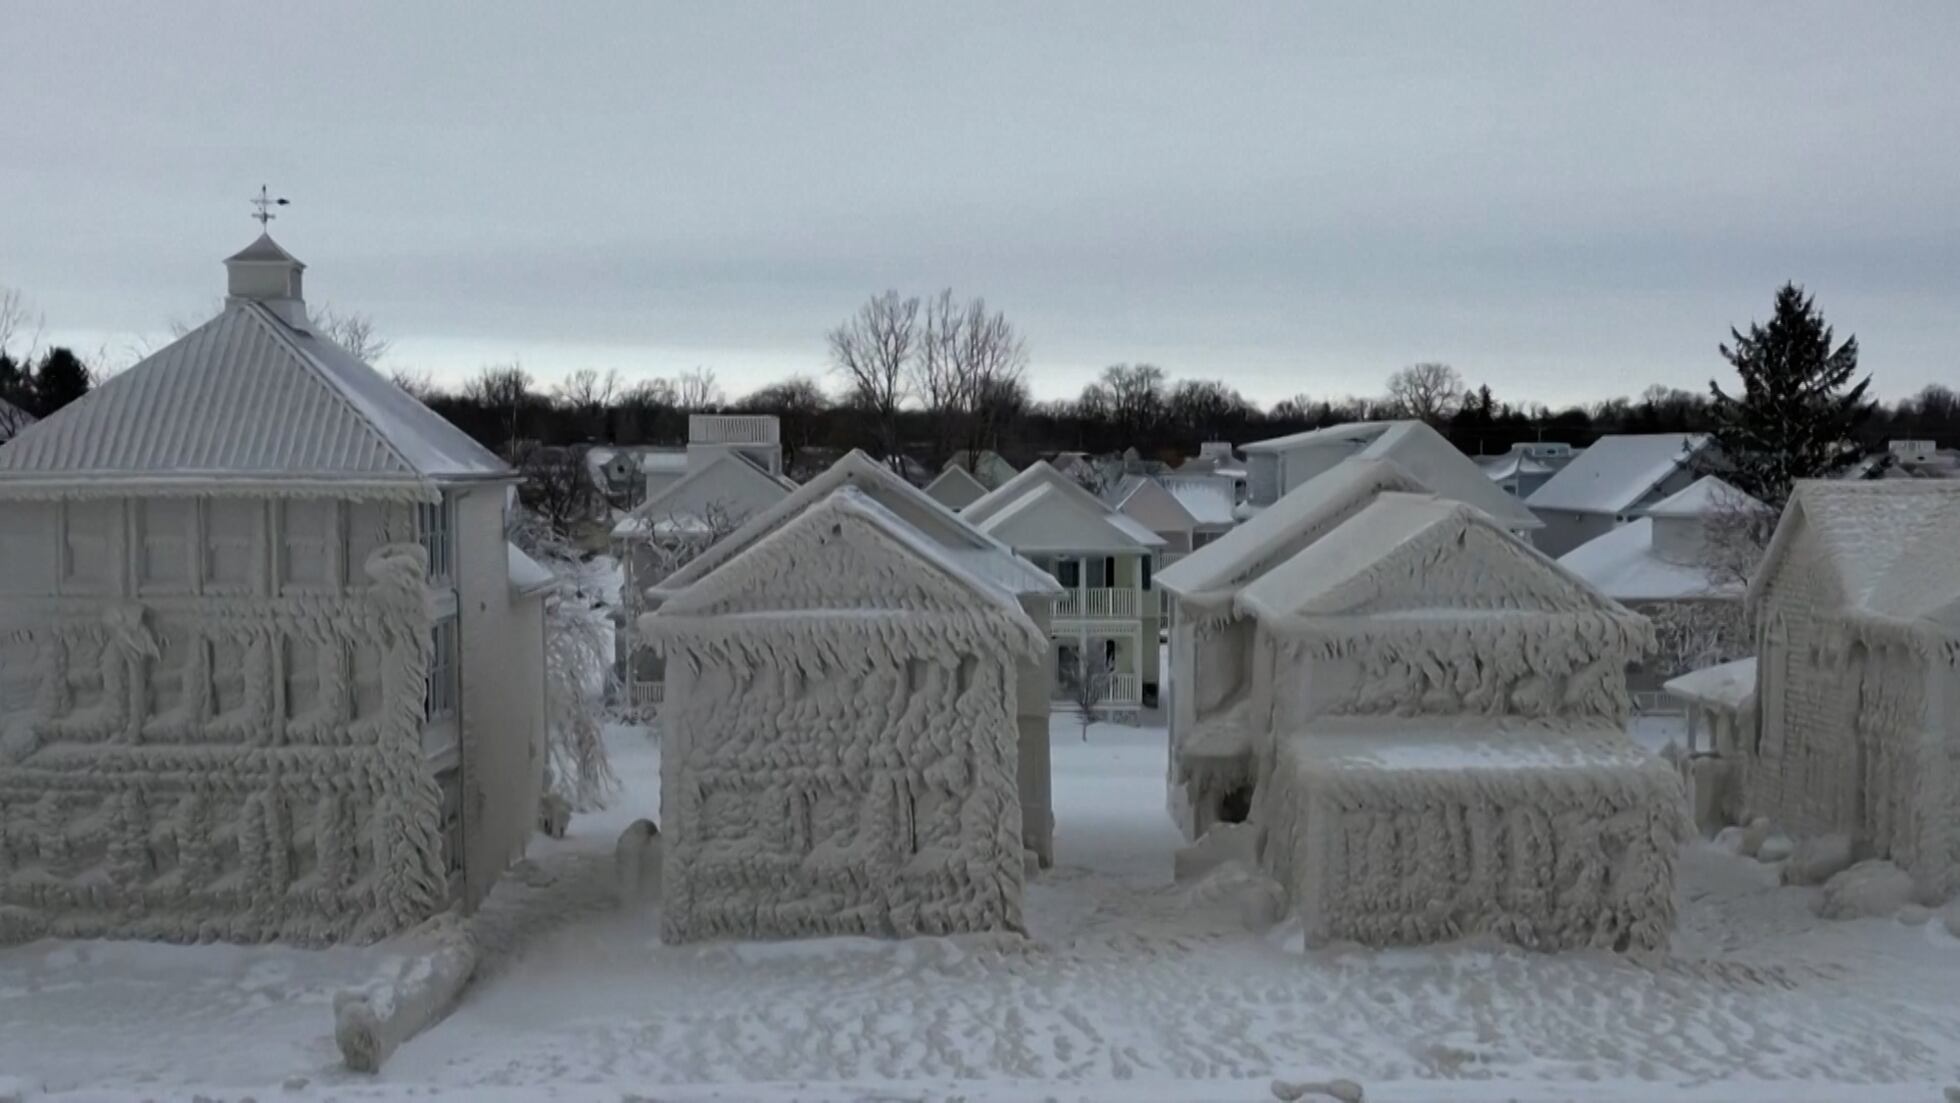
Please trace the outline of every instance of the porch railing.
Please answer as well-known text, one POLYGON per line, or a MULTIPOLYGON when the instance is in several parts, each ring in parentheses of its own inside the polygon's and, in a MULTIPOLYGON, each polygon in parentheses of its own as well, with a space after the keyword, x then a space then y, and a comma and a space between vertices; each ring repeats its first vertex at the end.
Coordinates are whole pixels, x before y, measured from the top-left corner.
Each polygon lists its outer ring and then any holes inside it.
MULTIPOLYGON (((1137 590, 1125 588, 1099 588, 1068 589, 1055 607, 1053 618, 1058 619, 1133 618, 1138 616, 1137 590)), ((1155 600, 1154 591, 1150 597, 1155 600)))
POLYGON ((1117 673, 1111 675, 1107 694, 1102 703, 1106 707, 1132 707, 1140 703, 1140 683, 1138 675, 1134 673, 1117 673))
POLYGON ((664 700, 664 681, 634 681, 629 684, 628 695, 628 704, 633 711, 645 715, 651 715, 664 700))

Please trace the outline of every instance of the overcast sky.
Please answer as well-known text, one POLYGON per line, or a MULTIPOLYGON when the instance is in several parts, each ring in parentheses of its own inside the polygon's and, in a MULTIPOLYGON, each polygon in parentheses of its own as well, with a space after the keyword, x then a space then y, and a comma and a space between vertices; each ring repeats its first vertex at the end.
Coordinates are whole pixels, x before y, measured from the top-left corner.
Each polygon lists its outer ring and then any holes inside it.
POLYGON ((93 4, 0 2, 8 50, 0 112, 0 283, 20 288, 47 320, 46 339, 123 348, 210 312, 223 289, 219 260, 253 237, 247 200, 262 181, 292 200, 271 229, 308 266, 308 301, 367 313, 396 344, 383 365, 419 365, 448 380, 515 358, 546 381, 576 367, 618 368, 629 379, 710 366, 735 393, 793 372, 822 373, 826 330, 882 288, 984 295, 1027 334, 1038 396, 1071 395, 1105 363, 1151 360, 1176 376, 1222 377, 1255 399, 1376 392, 1389 371, 1414 360, 1446 360, 1505 399, 1558 402, 1637 392, 1649 382, 1705 387, 1728 327, 1764 315, 1781 280, 1805 283, 1890 398, 1960 371, 1960 4, 1439 4, 1426 12, 1318 4, 925 5, 93 4))

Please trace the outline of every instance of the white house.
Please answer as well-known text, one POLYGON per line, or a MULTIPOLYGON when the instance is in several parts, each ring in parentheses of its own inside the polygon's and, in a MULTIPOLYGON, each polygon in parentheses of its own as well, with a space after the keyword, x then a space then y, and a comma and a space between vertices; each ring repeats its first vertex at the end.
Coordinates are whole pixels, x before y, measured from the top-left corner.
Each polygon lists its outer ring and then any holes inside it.
POLYGON ((1248 474, 1244 461, 1237 456, 1232 445, 1224 441, 1201 442, 1199 455, 1178 466, 1172 474, 1194 478, 1214 476, 1231 484, 1235 504, 1246 500, 1248 488, 1248 474))
POLYGON ((1545 524, 1533 542, 1549 555, 1558 556, 1644 514, 1647 508, 1684 489, 1697 478, 1693 463, 1711 443, 1706 436, 1681 433, 1603 436, 1526 497, 1526 504, 1545 524))
POLYGON ((951 510, 958 511, 985 496, 989 489, 964 468, 949 465, 925 489, 928 495, 951 510))
POLYGON ((1741 740, 1730 783, 1741 786, 1740 808, 1797 837, 1848 835, 1860 852, 1891 860, 1910 873, 1923 901, 1944 901, 1960 888, 1960 633, 1960 481, 1918 479, 1879 482, 1799 481, 1746 595, 1757 643, 1755 737, 1741 740))
POLYGON ((543 584, 505 542, 505 499, 517 476, 500 460, 311 327, 301 293, 302 264, 264 235, 228 261, 229 293, 219 315, 2 446, 0 450, 0 816, 0 905, 21 911, 28 929, 61 936, 318 941, 375 939, 484 894, 533 833, 544 766, 543 584))
POLYGON ((963 469, 989 490, 997 488, 1013 478, 1018 473, 1011 463, 991 449, 985 449, 970 455, 967 450, 956 451, 947 461, 942 470, 963 469))
POLYGON ((1024 864, 1019 791, 1016 669, 1047 651, 1046 637, 1011 593, 856 488, 844 485, 724 558, 642 619, 643 635, 668 658, 669 696, 663 717, 661 917, 664 941, 855 934, 898 936, 1020 929, 1024 864))
POLYGON ((1127 475, 1104 496, 1113 508, 1148 527, 1166 542, 1159 556, 1160 566, 1167 566, 1197 548, 1209 543, 1234 526, 1234 491, 1231 481, 1211 475, 1179 478, 1127 475))
POLYGON ((1573 458, 1574 453, 1569 443, 1536 441, 1515 443, 1502 455, 1478 458, 1478 462, 1488 477, 1508 494, 1521 499, 1527 498, 1573 458))
POLYGON ((1520 535, 1539 529, 1540 522, 1525 506, 1493 484, 1480 467, 1427 424, 1413 420, 1350 423, 1243 445, 1249 479, 1247 501, 1241 512, 1252 512, 1270 505, 1312 479, 1350 458, 1390 460, 1418 479, 1430 491, 1475 506, 1520 535))
POLYGON ((1427 495, 1385 493, 1238 593, 1237 611, 1256 625, 1242 723, 1248 734, 1249 819, 1264 838, 1263 862, 1284 887, 1310 947, 1338 940, 1384 945, 1437 941, 1484 933, 1536 949, 1646 949, 1666 945, 1674 916, 1673 869, 1683 821, 1679 781, 1670 768, 1628 738, 1624 666, 1652 641, 1646 622, 1563 570, 1477 509, 1427 495))
MULTIPOLYGON (((1015 596, 1027 618, 1046 633, 1061 588, 1051 576, 939 504, 889 468, 855 450, 769 508, 761 512, 652 587, 646 599, 655 608, 717 569, 719 565, 845 487, 853 488, 911 529, 915 540, 932 544, 948 557, 1015 596)), ((1052 864, 1053 815, 1050 795, 1049 718, 1054 657, 1046 653, 1021 659, 1015 674, 1018 702, 1020 800, 1023 844, 1045 865, 1052 864)), ((664 684, 642 688, 642 695, 664 695, 664 684)))
POLYGON ((1064 691, 1087 665, 1101 663, 1110 671, 1098 709, 1114 715, 1130 715, 1157 704, 1161 602, 1153 583, 1156 558, 1166 542, 1145 525, 1115 510, 1043 461, 1038 461, 960 512, 961 518, 1049 572, 1065 590, 1049 625, 1055 639, 1055 685, 1064 691))
POLYGON ((4 399, 0 399, 0 444, 3 444, 35 420, 32 416, 4 399))

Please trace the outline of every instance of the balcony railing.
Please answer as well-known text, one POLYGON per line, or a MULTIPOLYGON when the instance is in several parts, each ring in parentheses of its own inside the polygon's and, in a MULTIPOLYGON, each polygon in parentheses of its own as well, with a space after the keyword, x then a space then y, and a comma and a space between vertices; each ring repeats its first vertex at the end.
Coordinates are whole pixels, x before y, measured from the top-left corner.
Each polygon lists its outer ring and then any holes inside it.
POLYGON ((1100 587, 1067 590, 1054 609, 1053 618, 1058 619, 1133 618, 1138 616, 1138 594, 1134 589, 1100 587))
POLYGON ((689 417, 689 442, 693 444, 778 444, 780 429, 778 418, 772 415, 710 415, 696 414, 689 417))
POLYGON ((664 681, 633 681, 628 685, 628 705, 635 713, 649 717, 655 712, 664 699, 664 681))

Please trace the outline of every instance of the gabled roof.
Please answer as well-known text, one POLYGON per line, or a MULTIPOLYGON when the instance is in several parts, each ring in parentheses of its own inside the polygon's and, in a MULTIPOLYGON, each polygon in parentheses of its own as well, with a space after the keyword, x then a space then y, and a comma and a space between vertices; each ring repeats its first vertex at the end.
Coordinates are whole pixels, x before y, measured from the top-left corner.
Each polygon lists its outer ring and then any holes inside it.
MULTIPOLYGON (((1017 516, 1024 516, 1033 509, 1053 510, 1059 505, 1037 506, 1036 502, 1066 502, 1071 509, 1098 518, 1111 534, 1090 543, 1071 544, 1049 541, 1023 544, 1007 539, 1012 546, 1059 550, 1115 550, 1133 547, 1154 548, 1164 546, 1165 541, 1146 526, 1120 513, 1044 461, 1037 461, 1003 485, 962 510, 960 516, 985 531, 998 534, 995 517, 1012 509, 1017 516)), ((1079 534, 1072 539, 1087 539, 1079 534)))
POLYGON ((1654 548, 1654 519, 1641 516, 1578 546, 1559 558, 1559 563, 1617 601, 1628 602, 1674 601, 1709 598, 1740 598, 1744 587, 1740 581, 1711 572, 1706 566, 1665 560, 1654 548))
POLYGON ((984 497, 988 491, 986 487, 964 468, 949 466, 925 488, 925 492, 946 507, 957 511, 984 497))
POLYGON ((1052 595, 1062 592, 1054 578, 960 518, 890 469, 855 449, 772 506, 753 517, 651 589, 650 594, 663 597, 678 592, 843 486, 855 486, 965 566, 969 572, 987 578, 1014 594, 1052 595))
POLYGON ((1239 592, 1236 603, 1241 614, 1263 619, 1346 615, 1357 612, 1404 617, 1432 612, 1440 616, 1581 613, 1632 615, 1507 531, 1481 510, 1431 495, 1392 492, 1379 495, 1362 510, 1239 592))
POLYGON ((265 493, 326 485, 338 496, 427 498, 436 483, 517 477, 501 460, 376 371, 321 335, 291 327, 257 302, 233 299, 222 313, 0 447, 0 495, 69 492, 93 485, 118 492, 134 484, 205 491, 246 490, 265 493))
POLYGON ((1603 436, 1550 478, 1525 500, 1531 508, 1616 514, 1626 511, 1706 447, 1710 439, 1703 435, 1682 433, 1603 436))
POLYGON ((1164 539, 1138 521, 1103 507, 1089 507, 1052 484, 1040 484, 1022 491, 1004 507, 974 522, 979 530, 1020 552, 1113 554, 1164 545, 1164 539))
MULTIPOLYGON (((710 514, 719 509, 732 524, 786 497, 791 488, 739 453, 723 452, 691 470, 680 478, 658 489, 613 528, 612 535, 617 538, 640 536, 658 530, 664 520, 684 526, 690 521, 711 522, 710 514)), ((712 524, 703 524, 701 531, 712 530, 712 524)))
POLYGON ((1428 491, 1416 477, 1390 460, 1348 459, 1304 483, 1214 541, 1162 570, 1156 577, 1156 585, 1188 600, 1208 594, 1226 595, 1325 534, 1385 491, 1428 491))
POLYGON ((1857 481, 1799 480, 1760 565, 1751 577, 1747 598, 1752 616, 1802 531, 1811 535, 1817 553, 1838 580, 1847 612, 1896 623, 1925 622, 1949 637, 1960 638, 1960 511, 1960 481, 1936 480, 1857 481))
POLYGON ((1540 528, 1542 524, 1521 502, 1494 485, 1483 470, 1432 427, 1418 420, 1349 423, 1242 446, 1247 453, 1292 451, 1307 448, 1332 448, 1363 458, 1393 461, 1421 481, 1424 487, 1438 494, 1473 505, 1510 528, 1520 530, 1540 528))
POLYGON ((1704 517, 1727 510, 1767 510, 1765 504, 1714 475, 1705 475, 1678 492, 1662 500, 1644 511, 1648 517, 1704 517))
POLYGON ((1228 480, 1212 477, 1174 477, 1163 480, 1163 486, 1184 508, 1199 527, 1229 527, 1236 523, 1234 512, 1234 491, 1228 480))
POLYGON ((509 584, 513 593, 521 596, 546 592, 556 587, 557 581, 554 574, 512 543, 507 543, 507 553, 509 584))

